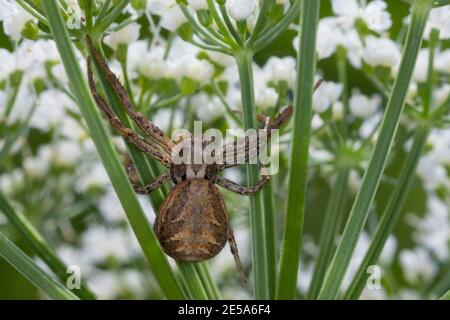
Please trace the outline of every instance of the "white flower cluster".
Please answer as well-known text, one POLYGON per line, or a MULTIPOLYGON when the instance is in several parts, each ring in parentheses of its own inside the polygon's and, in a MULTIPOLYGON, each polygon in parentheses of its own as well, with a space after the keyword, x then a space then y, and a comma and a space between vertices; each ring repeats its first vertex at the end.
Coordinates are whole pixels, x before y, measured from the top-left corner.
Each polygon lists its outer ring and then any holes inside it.
POLYGON ((20 39, 25 28, 28 22, 37 22, 37 19, 30 14, 26 11, 18 4, 12 0, 0 0, 0 22, 3 22, 3 27, 5 34, 9 36, 16 41, 20 39))

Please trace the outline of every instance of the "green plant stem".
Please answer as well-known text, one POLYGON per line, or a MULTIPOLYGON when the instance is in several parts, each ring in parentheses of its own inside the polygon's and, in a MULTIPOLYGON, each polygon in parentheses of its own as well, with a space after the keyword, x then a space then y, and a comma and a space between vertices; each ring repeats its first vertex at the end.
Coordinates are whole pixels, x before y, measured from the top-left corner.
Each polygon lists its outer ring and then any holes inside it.
POLYGON ((261 7, 256 23, 251 36, 249 40, 248 39, 249 43, 252 43, 259 35, 261 31, 264 27, 266 23, 268 17, 267 15, 269 10, 272 5, 273 1, 269 0, 263 0, 262 3, 261 7))
POLYGON ((113 22, 116 21, 117 17, 121 14, 123 9, 129 4, 130 0, 119 0, 118 2, 113 8, 105 17, 101 19, 97 19, 97 20, 93 28, 94 29, 95 37, 93 38, 96 38, 104 33, 113 22))
POLYGON ((449 290, 438 300, 450 300, 450 290, 449 290))
POLYGON ((413 145, 405 163, 402 169, 397 183, 380 222, 376 230, 372 239, 371 244, 352 281, 344 297, 346 299, 358 299, 364 287, 367 276, 367 268, 371 265, 376 264, 387 240, 389 236, 392 232, 398 220, 410 189, 415 177, 415 172, 419 161, 425 147, 430 130, 427 125, 421 125, 416 130, 413 140, 413 145))
POLYGON ((218 288, 216 284, 213 280, 209 271, 208 265, 206 263, 196 263, 195 265, 197 272, 201 279, 202 283, 205 288, 206 293, 208 294, 208 298, 212 300, 218 300, 222 299, 221 295, 218 288))
POLYGON ((0 123, 0 137, 2 137, 7 124, 7 120, 11 113, 13 109, 16 102, 17 98, 19 92, 23 77, 23 72, 21 71, 17 71, 15 72, 9 76, 9 81, 12 85, 12 89, 9 93, 6 101, 5 110, 2 116, 3 119, 4 117, 4 124, 0 123))
MULTIPOLYGON (((252 236, 252 253, 254 281, 254 295, 256 299, 267 299, 271 296, 270 292, 270 279, 274 277, 269 274, 270 269, 269 264, 272 263, 269 259, 268 250, 269 246, 267 242, 270 240, 266 237, 267 231, 267 223, 263 203, 264 193, 258 193, 250 197, 250 220, 252 236)), ((259 127, 256 118, 256 114, 253 71, 253 53, 248 50, 244 49, 235 57, 237 62, 241 86, 241 90, 245 129, 255 129, 259 127)), ((247 180, 249 186, 255 185, 260 179, 259 169, 257 165, 247 165, 247 180)))
POLYGON ((239 35, 233 25, 228 14, 227 10, 225 5, 220 5, 220 7, 219 7, 223 17, 225 23, 233 38, 235 39, 236 43, 242 44, 242 40, 240 39, 239 35))
POLYGON ((0 255, 18 271, 23 275, 38 288, 40 289, 50 297, 57 300, 78 300, 77 296, 76 296, 66 288, 54 280, 41 269, 24 253, 10 241, 0 232, 0 255))
POLYGON ((284 32, 295 19, 298 15, 300 8, 301 0, 296 0, 292 5, 278 24, 265 32, 261 32, 261 36, 255 39, 256 41, 250 45, 257 51, 262 49, 266 47, 270 44, 284 32))
POLYGON ((191 14, 189 10, 185 4, 181 3, 180 2, 179 6, 189 23, 192 27, 194 32, 199 38, 200 39, 207 44, 223 49, 226 51, 231 49, 228 44, 226 44, 218 39, 212 35, 205 29, 197 23, 195 19, 191 14))
POLYGON ((217 11, 215 3, 211 0, 206 0, 209 10, 209 12, 212 16, 217 26, 224 36, 229 40, 229 44, 233 47, 237 44, 241 43, 239 37, 235 37, 236 33, 232 25, 226 26, 224 22, 221 18, 218 11, 217 11), (231 27, 231 29, 228 28, 231 27), (231 33, 234 32, 233 34, 231 33))
POLYGON ((165 296, 170 299, 184 299, 184 294, 164 254, 161 249, 155 236, 130 184, 106 131, 101 118, 83 75, 74 51, 66 28, 57 4, 53 1, 44 1, 43 4, 46 16, 71 84, 71 88, 77 99, 80 110, 86 122, 102 162, 111 180, 113 186, 146 258, 165 296))
POLYGON ((432 105, 433 95, 432 96, 433 90, 434 68, 435 52, 437 44, 439 40, 439 31, 435 29, 430 30, 429 51, 428 66, 427 75, 426 90, 423 101, 424 115, 427 116, 430 111, 432 105))
POLYGON ((277 279, 276 275, 277 259, 277 248, 276 225, 274 208, 273 199, 273 190, 272 183, 270 183, 262 190, 263 194, 263 204, 265 215, 266 226, 267 248, 267 254, 269 263, 268 267, 269 281, 269 289, 270 299, 275 299, 276 293, 276 289, 277 279))
POLYGON ((315 267, 311 284, 308 294, 308 299, 316 299, 319 293, 321 285, 325 276, 326 271, 333 254, 335 246, 335 242, 338 234, 340 222, 344 212, 347 193, 348 190, 349 168, 339 168, 337 174, 336 180, 331 192, 330 198, 323 223, 319 245, 319 254, 315 263, 315 267))
POLYGON ((348 125, 346 122, 347 117, 349 113, 349 87, 348 83, 347 62, 347 53, 344 47, 340 46, 337 50, 337 68, 339 81, 343 86, 342 98, 343 106, 343 112, 341 124, 342 130, 342 134, 346 139, 348 135, 348 125))
POLYGON ((370 206, 373 201, 385 168, 390 150, 399 124, 399 119, 404 107, 406 95, 419 50, 421 46, 423 33, 431 8, 431 0, 419 0, 414 3, 411 21, 398 75, 395 81, 391 95, 387 105, 377 143, 374 149, 360 189, 357 195, 348 219, 339 245, 336 251, 318 297, 320 299, 334 299, 337 295, 343 278, 355 247, 368 215, 370 206))
POLYGON ((235 110, 233 110, 223 93, 218 84, 215 80, 212 83, 212 87, 214 91, 219 98, 226 110, 228 115, 232 118, 235 123, 241 126, 243 126, 243 122, 242 121, 236 114, 235 110))
MULTIPOLYGON (((26 242, 32 249, 46 264, 58 277, 63 283, 66 281, 68 276, 67 271, 67 267, 58 257, 45 240, 27 219, 21 214, 15 211, 4 195, 0 190, 0 210, 7 217, 9 221, 17 230, 26 242)), ((80 289, 76 289, 73 293, 82 299, 95 299, 94 294, 83 283, 80 289)))
POLYGON ((319 18, 320 0, 314 1, 302 0, 297 2, 302 2, 302 11, 299 30, 300 34, 300 48, 297 60, 297 82, 295 98, 294 123, 293 127, 289 177, 287 212, 285 218, 280 263, 278 277, 277 299, 294 299, 296 296, 297 280, 302 237, 307 185, 309 152, 312 115, 312 100, 316 65, 315 54, 317 26, 319 18))

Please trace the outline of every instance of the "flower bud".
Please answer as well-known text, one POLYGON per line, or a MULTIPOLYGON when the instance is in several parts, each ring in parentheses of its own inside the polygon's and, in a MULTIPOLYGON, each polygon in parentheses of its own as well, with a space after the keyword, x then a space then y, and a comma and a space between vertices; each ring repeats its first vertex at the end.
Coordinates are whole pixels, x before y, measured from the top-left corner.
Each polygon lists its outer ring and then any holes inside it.
POLYGON ((39 29, 37 25, 34 21, 30 20, 26 22, 22 30, 21 35, 25 38, 32 40, 37 40, 38 38, 39 33, 39 29))
POLYGON ((234 20, 238 21, 242 21, 248 19, 254 12, 256 5, 256 4, 255 0, 228 0, 226 3, 226 7, 230 15, 234 20))

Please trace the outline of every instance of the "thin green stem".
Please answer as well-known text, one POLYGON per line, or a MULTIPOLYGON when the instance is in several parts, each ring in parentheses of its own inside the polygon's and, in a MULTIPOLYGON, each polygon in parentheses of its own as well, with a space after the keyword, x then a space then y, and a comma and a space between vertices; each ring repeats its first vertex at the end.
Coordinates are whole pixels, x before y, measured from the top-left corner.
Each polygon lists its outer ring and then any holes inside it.
POLYGON ((261 31, 264 27, 266 23, 267 19, 267 14, 273 2, 272 0, 263 0, 262 3, 260 11, 252 34, 248 41, 249 44, 252 44, 258 37, 261 31))
POLYGON ((53 35, 71 84, 72 90, 77 99, 79 108, 86 122, 102 162, 116 192, 133 230, 140 244, 144 254, 164 294, 170 299, 180 299, 184 298, 183 292, 165 256, 160 247, 146 216, 137 199, 106 131, 101 118, 80 67, 59 9, 55 1, 44 1, 43 6, 53 35))
POLYGON ((275 26, 266 32, 261 32, 261 36, 257 38, 252 47, 257 51, 258 51, 266 47, 270 44, 284 32, 295 19, 299 15, 300 6, 302 1, 296 0, 292 5, 279 23, 275 26))
POLYGON ((419 0, 414 3, 412 17, 398 75, 395 81, 391 95, 389 99, 379 134, 378 140, 374 149, 360 189, 357 195, 345 227, 342 237, 324 281, 321 291, 318 297, 320 299, 332 299, 336 298, 343 278, 355 247, 368 216, 369 210, 382 177, 399 123, 399 119, 404 107, 407 92, 418 53, 421 46, 423 33, 431 8, 431 0, 419 0))
POLYGON ((76 296, 66 288, 54 280, 34 263, 31 259, 1 233, 0 234, 0 255, 18 271, 23 275, 38 288, 40 289, 50 297, 57 300, 79 300, 76 296))
POLYGON ((0 137, 3 136, 3 132, 6 125, 7 120, 13 109, 16 102, 17 98, 19 92, 23 77, 23 72, 21 71, 14 71, 9 77, 10 88, 12 88, 12 90, 8 93, 7 102, 6 100, 5 110, 2 116, 5 119, 4 124, 1 124, 0 129, 0 137))
POLYGON ((208 5, 209 11, 222 34, 229 39, 231 47, 233 47, 239 44, 241 44, 240 38, 239 37, 235 37, 236 35, 235 31, 232 25, 225 25, 224 21, 221 18, 213 0, 206 0, 208 5))
POLYGON ((212 81, 212 86, 214 91, 224 106, 227 112, 227 113, 238 125, 243 126, 243 124, 242 120, 238 117, 237 117, 236 113, 229 104, 225 97, 216 80, 212 81))
POLYGON ((47 22, 44 16, 42 16, 42 14, 27 2, 23 0, 17 0, 17 3, 25 10, 30 14, 36 18, 40 22, 44 25, 47 26, 47 22))
POLYGON ((346 139, 348 135, 348 130, 347 117, 349 113, 349 87, 348 83, 347 62, 347 53, 345 47, 339 47, 337 50, 337 69, 339 81, 343 85, 342 100, 344 108, 341 122, 342 134, 346 139))
POLYGON ((424 115, 427 116, 432 106, 433 92, 434 65, 436 45, 439 40, 439 31, 433 28, 430 33, 429 48, 428 70, 427 71, 427 81, 425 86, 426 90, 423 101, 424 115))
POLYGON ((243 42, 239 36, 239 35, 233 25, 229 16, 225 5, 224 4, 219 6, 220 10, 227 28, 231 34, 231 36, 235 39, 236 43, 241 44, 241 46, 243 42))
POLYGON ((364 287, 367 276, 367 268, 371 265, 376 264, 380 255, 389 236, 392 232, 399 218, 415 177, 415 172, 422 153, 423 153, 430 130, 427 125, 421 125, 416 131, 413 140, 413 145, 407 159, 405 164, 402 169, 394 190, 379 224, 372 239, 371 244, 352 281, 344 297, 346 299, 358 299, 364 287))
POLYGON ((320 0, 314 1, 297 1, 295 5, 302 3, 302 11, 299 30, 300 36, 300 49, 297 58, 297 81, 295 97, 294 122, 292 136, 290 163, 287 210, 284 225, 280 264, 278 278, 277 299, 296 299, 297 280, 303 229, 308 172, 309 151, 312 116, 312 100, 316 65, 315 56, 316 38, 320 7, 320 0))
MULTIPOLYGON (((9 221, 17 230, 26 242, 32 249, 46 264, 58 277, 63 283, 66 281, 68 276, 67 271, 67 266, 64 264, 50 247, 46 241, 26 218, 25 216, 15 211, 11 204, 7 200, 7 199, 0 190, 0 211, 7 217, 9 221)), ((82 299, 95 299, 95 297, 89 289, 83 284, 80 289, 74 289, 73 293, 82 299)))
MULTIPOLYGON (((263 203, 264 194, 258 193, 250 197, 250 220, 252 235, 252 251, 254 282, 254 295, 256 299, 269 299, 271 295, 270 290, 270 279, 274 277, 269 274, 269 267, 270 263, 269 259, 268 250, 269 246, 267 242, 269 240, 266 236, 267 232, 267 223, 263 203)), ((244 123, 245 129, 255 129, 259 127, 256 118, 255 95, 254 90, 253 67, 253 52, 244 49, 236 58, 238 67, 241 86, 241 91, 244 115, 244 123)), ((254 185, 260 180, 259 169, 257 165, 247 165, 247 178, 249 186, 254 185)))
POLYGON ((94 32, 96 36, 99 36, 103 34, 113 22, 115 22, 117 18, 122 12, 123 9, 128 5, 130 0, 120 0, 118 4, 116 4, 113 8, 105 17, 101 19, 97 19, 97 20, 94 26, 94 32))
POLYGON ((273 197, 273 191, 272 182, 262 190, 263 194, 263 205, 265 214, 266 228, 267 248, 268 263, 269 285, 269 289, 270 299, 275 299, 276 294, 277 276, 276 278, 277 258, 277 248, 276 225, 274 208, 273 197))
POLYGON ((218 39, 208 32, 208 31, 198 24, 194 17, 193 17, 189 11, 189 10, 185 4, 180 3, 179 6, 189 23, 193 29, 194 33, 206 44, 216 47, 222 48, 226 50, 231 50, 232 48, 228 45, 218 39))
POLYGON ((314 272, 310 288, 308 294, 308 299, 316 299, 319 293, 321 285, 325 276, 326 271, 333 254, 335 247, 335 242, 338 235, 339 227, 339 223, 342 219, 342 216, 344 212, 346 199, 348 188, 349 168, 340 168, 338 170, 336 180, 332 189, 324 221, 319 244, 319 254, 317 259, 316 259, 314 272))

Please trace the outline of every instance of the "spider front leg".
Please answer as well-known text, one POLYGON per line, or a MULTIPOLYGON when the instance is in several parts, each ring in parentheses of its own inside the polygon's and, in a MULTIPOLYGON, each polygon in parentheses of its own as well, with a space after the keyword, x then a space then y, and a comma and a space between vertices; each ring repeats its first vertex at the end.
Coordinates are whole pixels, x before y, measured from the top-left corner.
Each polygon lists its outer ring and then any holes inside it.
POLYGON ((119 98, 120 98, 121 104, 125 111, 139 127, 147 137, 160 146, 165 152, 170 153, 174 145, 173 143, 162 130, 153 123, 142 114, 134 110, 130 97, 123 86, 113 72, 109 68, 105 60, 99 51, 95 47, 91 38, 87 35, 87 42, 91 55, 101 69, 105 78, 109 83, 119 98))
POLYGON ((106 102, 97 91, 95 85, 91 63, 89 58, 87 62, 88 74, 88 80, 90 89, 98 107, 101 109, 117 132, 121 135, 128 141, 136 146, 138 149, 164 164, 168 168, 170 165, 170 155, 163 151, 158 149, 152 145, 138 134, 129 128, 123 125, 121 121, 113 112, 106 102))
POLYGON ((238 194, 245 195, 250 195, 254 194, 258 192, 270 181, 270 177, 268 176, 262 176, 261 180, 254 186, 250 187, 245 187, 241 186, 234 182, 228 179, 222 177, 218 177, 216 183, 222 187, 228 190, 238 194))
POLYGON ((133 178, 134 171, 134 167, 133 165, 129 165, 126 169, 127 173, 129 177, 129 180, 133 187, 136 193, 145 195, 149 194, 162 186, 166 181, 170 179, 170 175, 169 172, 164 173, 150 182, 150 183, 144 186, 141 185, 135 182, 136 178, 134 176, 133 178))

